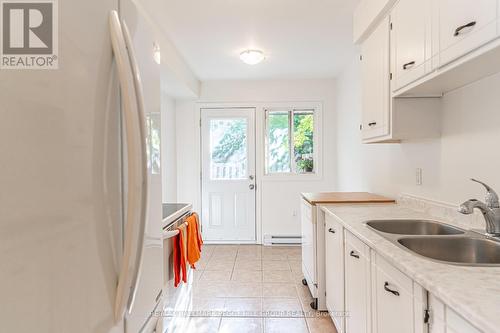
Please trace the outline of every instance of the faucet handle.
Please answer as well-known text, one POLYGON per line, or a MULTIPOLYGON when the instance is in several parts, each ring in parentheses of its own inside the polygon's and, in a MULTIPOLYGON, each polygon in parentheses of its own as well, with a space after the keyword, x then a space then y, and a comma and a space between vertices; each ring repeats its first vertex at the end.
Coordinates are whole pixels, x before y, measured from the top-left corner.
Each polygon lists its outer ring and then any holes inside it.
POLYGON ((471 177, 471 181, 478 183, 482 185, 486 188, 487 192, 485 200, 488 207, 491 208, 500 208, 499 198, 497 194, 490 186, 483 182, 475 179, 471 177))

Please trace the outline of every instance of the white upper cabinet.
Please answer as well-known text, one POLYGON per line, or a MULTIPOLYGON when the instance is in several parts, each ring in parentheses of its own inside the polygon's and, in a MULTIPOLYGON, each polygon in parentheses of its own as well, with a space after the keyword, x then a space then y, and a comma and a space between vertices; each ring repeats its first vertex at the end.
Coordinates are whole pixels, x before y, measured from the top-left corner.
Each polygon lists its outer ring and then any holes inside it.
POLYGON ((325 219, 326 224, 325 245, 325 254, 326 302, 326 306, 339 333, 345 332, 344 327, 344 316, 338 315, 344 312, 344 244, 344 234, 342 225, 335 220, 332 216, 326 215, 325 219))
POLYGON ((393 74, 392 87, 394 91, 418 79, 432 70, 431 61, 431 54, 432 40, 431 29, 432 25, 431 4, 431 0, 423 0, 419 1, 411 0, 400 0, 395 6, 391 13, 391 70, 393 74))
POLYGON ((364 140, 370 139, 382 136, 388 135, 390 131, 390 87, 389 55, 390 51, 389 44, 389 19, 387 16, 378 26, 364 42, 361 47, 362 51, 362 117, 363 121, 362 126, 362 136, 364 140))
POLYGON ((438 0, 439 4, 439 34, 440 56, 440 65, 442 66, 487 43, 497 36, 497 30, 498 0, 438 0))

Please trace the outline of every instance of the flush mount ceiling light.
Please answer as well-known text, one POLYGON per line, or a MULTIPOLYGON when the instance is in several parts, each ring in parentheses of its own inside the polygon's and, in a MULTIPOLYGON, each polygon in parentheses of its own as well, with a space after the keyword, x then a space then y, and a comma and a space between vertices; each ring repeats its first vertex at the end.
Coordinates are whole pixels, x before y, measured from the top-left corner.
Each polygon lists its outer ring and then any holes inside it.
POLYGON ((259 50, 246 50, 240 53, 240 59, 245 63, 249 65, 255 65, 261 62, 265 59, 265 56, 263 52, 259 50))

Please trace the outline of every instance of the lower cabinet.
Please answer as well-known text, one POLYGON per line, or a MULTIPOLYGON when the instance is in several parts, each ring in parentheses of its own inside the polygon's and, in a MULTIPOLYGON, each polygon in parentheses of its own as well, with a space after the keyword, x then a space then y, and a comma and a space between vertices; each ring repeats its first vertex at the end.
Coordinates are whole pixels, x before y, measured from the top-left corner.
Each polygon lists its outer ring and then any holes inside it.
POLYGON ((326 304, 332 318, 339 333, 482 333, 465 319, 402 272, 377 253, 344 227, 343 223, 336 218, 327 214, 325 219, 326 231, 325 239, 326 245, 326 304), (344 310, 346 314, 345 318, 341 316, 344 310))
POLYGON ((330 215, 325 215, 325 227, 326 232, 325 237, 325 257, 326 263, 325 267, 326 293, 326 306, 337 329, 338 333, 345 333, 344 320, 345 303, 344 292, 344 227, 330 215))
POLYGON ((345 288, 346 328, 346 332, 366 333, 371 332, 371 322, 370 318, 371 314, 370 293, 371 288, 370 283, 370 248, 350 233, 346 231, 345 238, 345 288))
POLYGON ((403 332, 414 333, 422 333, 427 332, 425 313, 426 307, 426 294, 425 290, 377 254, 372 254, 372 285, 373 325, 373 332, 378 333, 399 333, 403 332))

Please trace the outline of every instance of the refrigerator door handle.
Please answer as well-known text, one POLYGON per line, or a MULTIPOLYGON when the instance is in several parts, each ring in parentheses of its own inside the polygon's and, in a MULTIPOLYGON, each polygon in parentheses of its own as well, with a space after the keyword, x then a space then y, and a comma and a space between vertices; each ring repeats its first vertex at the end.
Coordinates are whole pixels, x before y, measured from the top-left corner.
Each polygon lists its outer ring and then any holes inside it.
POLYGON ((140 158, 141 156, 140 171, 142 176, 141 189, 141 201, 140 222, 138 231, 139 233, 139 240, 137 244, 137 252, 136 261, 133 266, 132 277, 131 291, 128 303, 128 311, 132 309, 138 285, 139 279, 138 279, 142 258, 142 252, 146 228, 147 218, 148 188, 148 172, 147 149, 147 135, 145 114, 146 114, 142 82, 138 63, 136 58, 130 33, 126 23, 122 20, 123 33, 132 72, 137 104, 137 115, 140 135, 139 136, 141 151, 140 158))
POLYGON ((124 241, 122 258, 116 294, 114 314, 116 323, 123 319, 126 307, 130 304, 134 294, 141 257, 145 224, 147 197, 147 169, 144 165, 146 160, 144 118, 139 105, 134 74, 121 23, 117 11, 111 11, 109 17, 111 40, 116 62, 121 91, 122 108, 125 124, 127 155, 127 205, 125 211, 124 241))

